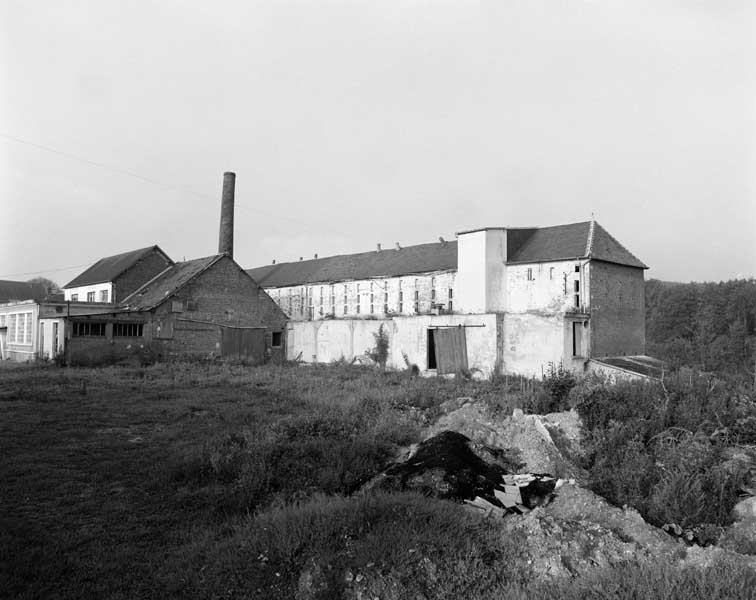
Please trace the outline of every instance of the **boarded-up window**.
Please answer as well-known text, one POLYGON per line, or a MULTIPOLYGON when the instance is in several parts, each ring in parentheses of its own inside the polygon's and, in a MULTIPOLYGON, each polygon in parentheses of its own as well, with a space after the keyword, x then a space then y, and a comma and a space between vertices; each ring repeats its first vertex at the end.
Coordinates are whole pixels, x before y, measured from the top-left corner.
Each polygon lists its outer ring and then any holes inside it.
POLYGON ((171 312, 178 313, 179 313, 183 312, 184 308, 183 303, 181 300, 173 300, 171 306, 171 312))
POLYGON ((436 369, 439 374, 454 373, 468 368, 468 361, 466 343, 466 333, 464 327, 452 327, 450 328, 441 328, 433 330, 429 330, 429 336, 433 334, 434 340, 433 348, 435 352, 436 369))
POLYGON ((154 337, 157 339, 173 339, 174 335, 174 323, 172 318, 161 318, 154 321, 154 337))

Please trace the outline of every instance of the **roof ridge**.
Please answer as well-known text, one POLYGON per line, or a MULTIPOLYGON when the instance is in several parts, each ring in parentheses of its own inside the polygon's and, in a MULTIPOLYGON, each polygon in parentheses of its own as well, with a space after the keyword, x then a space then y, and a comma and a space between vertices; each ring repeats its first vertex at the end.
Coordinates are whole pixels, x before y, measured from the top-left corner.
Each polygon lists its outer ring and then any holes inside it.
POLYGON ((592 217, 590 223, 585 254, 588 258, 591 256, 593 250, 593 246, 595 226, 596 222, 592 217))

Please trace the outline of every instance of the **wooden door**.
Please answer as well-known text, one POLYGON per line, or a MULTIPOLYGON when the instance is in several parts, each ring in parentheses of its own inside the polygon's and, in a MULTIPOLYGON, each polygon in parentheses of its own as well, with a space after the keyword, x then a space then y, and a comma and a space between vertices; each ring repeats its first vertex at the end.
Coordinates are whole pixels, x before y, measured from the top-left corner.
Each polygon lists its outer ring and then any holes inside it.
POLYGON ((265 333, 263 329, 246 329, 226 327, 222 327, 221 353, 223 358, 227 358, 241 360, 246 360, 256 364, 262 364, 265 360, 265 333))
POLYGON ((434 339, 435 344, 436 366, 438 374, 455 373, 468 368, 468 359, 466 345, 466 332, 464 327, 436 328, 434 339))

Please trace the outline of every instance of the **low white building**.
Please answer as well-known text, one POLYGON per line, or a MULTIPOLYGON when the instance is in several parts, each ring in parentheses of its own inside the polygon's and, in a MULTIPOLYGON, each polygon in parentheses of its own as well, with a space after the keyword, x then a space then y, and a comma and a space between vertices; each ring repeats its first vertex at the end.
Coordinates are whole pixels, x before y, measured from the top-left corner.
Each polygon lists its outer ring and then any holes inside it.
POLYGON ((290 317, 288 358, 316 362, 359 358, 375 346, 375 335, 382 324, 390 340, 389 365, 402 369, 408 361, 427 372, 447 372, 466 367, 486 375, 495 372, 541 376, 550 364, 560 364, 577 371, 587 370, 590 358, 643 354, 645 349, 644 264, 599 225, 593 221, 541 228, 485 228, 457 233, 457 240, 392 249, 263 266, 248 271, 290 317))

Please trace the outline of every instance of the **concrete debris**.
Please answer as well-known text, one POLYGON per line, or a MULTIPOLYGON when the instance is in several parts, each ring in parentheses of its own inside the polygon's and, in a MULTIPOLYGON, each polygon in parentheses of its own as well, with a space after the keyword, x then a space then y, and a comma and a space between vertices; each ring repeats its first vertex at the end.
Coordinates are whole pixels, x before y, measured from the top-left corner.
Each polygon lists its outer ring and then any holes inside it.
POLYGON ((511 416, 502 416, 493 413, 487 404, 466 398, 459 398, 441 405, 442 415, 434 425, 429 428, 427 438, 432 437, 441 431, 455 431, 463 434, 475 442, 497 448, 515 448, 520 451, 523 465, 519 472, 552 473, 562 477, 585 478, 585 473, 571 461, 564 453, 577 455, 580 451, 580 419, 576 412, 554 413, 545 416, 524 414, 522 410, 516 408, 511 416))

